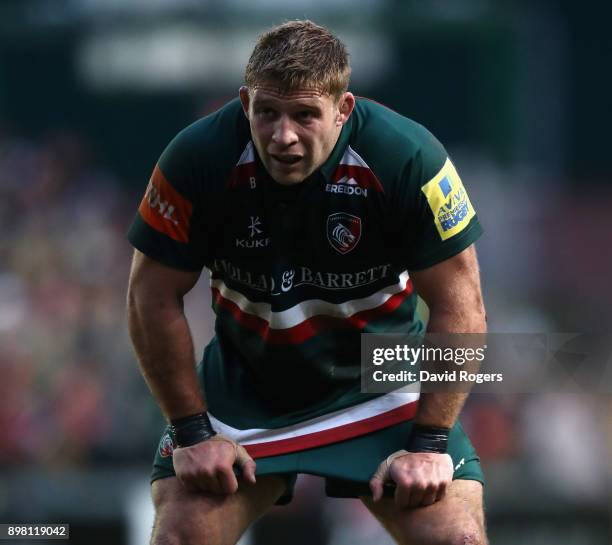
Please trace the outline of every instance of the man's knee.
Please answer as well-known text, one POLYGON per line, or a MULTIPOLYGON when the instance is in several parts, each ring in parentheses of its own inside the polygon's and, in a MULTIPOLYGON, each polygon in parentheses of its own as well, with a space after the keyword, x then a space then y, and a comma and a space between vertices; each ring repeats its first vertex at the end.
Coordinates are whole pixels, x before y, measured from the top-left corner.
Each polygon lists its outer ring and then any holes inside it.
POLYGON ((436 535, 434 540, 424 542, 424 544, 431 545, 486 545, 486 539, 484 535, 484 531, 475 524, 466 524, 459 525, 449 528, 445 531, 436 535))
POLYGON ((401 545, 487 545, 487 541, 484 530, 474 521, 466 521, 462 522, 449 524, 440 523, 439 525, 429 527, 423 526, 416 533, 414 527, 409 529, 400 530, 399 541, 401 545))

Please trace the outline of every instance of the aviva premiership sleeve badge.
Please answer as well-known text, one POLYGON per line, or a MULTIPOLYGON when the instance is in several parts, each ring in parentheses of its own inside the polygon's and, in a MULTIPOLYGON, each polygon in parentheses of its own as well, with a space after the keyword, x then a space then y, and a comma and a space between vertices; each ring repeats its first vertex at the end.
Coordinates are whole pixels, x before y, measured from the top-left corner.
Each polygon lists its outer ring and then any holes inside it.
POLYGON ((446 162, 437 175, 421 188, 426 197, 433 214, 436 227, 442 240, 446 240, 462 231, 469 223, 475 213, 463 184, 451 161, 447 158, 446 162))

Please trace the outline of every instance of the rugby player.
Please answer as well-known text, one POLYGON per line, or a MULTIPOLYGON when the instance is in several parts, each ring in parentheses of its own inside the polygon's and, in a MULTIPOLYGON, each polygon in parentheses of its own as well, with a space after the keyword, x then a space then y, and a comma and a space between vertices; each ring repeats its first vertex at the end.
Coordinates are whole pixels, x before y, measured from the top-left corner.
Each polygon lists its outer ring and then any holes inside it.
POLYGON ((464 186, 442 145, 422 126, 374 102, 358 98, 348 91, 350 69, 345 46, 328 30, 309 21, 292 21, 276 27, 259 37, 246 68, 245 83, 236 99, 180 132, 160 156, 128 236, 135 248, 128 293, 129 329, 142 372, 168 423, 155 456, 151 490, 156 511, 152 544, 235 544, 252 522, 274 505, 289 502, 298 472, 324 476, 329 497, 359 497, 399 544, 486 544, 480 461, 456 418, 467 394, 416 393, 400 389, 385 395, 360 392, 360 334, 370 332, 420 332, 424 328, 416 312, 416 293, 430 306, 429 332, 484 332, 485 320, 474 242, 482 231, 464 186), (210 275, 216 334, 198 367, 182 301, 205 267, 210 275))

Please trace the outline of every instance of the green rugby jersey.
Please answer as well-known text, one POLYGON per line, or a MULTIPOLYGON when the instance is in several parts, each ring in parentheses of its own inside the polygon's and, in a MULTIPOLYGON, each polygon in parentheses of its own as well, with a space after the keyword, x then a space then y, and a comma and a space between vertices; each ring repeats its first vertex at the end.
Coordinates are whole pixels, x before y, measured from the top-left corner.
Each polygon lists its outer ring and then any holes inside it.
POLYGON ((207 348, 200 372, 214 426, 251 446, 251 455, 268 455, 336 441, 409 419, 415 413, 417 394, 360 394, 360 334, 380 332, 418 333, 424 328, 416 313, 416 297, 407 271, 427 268, 464 250, 483 232, 467 193, 444 148, 424 127, 370 100, 359 98, 327 162, 305 182, 291 187, 279 186, 266 172, 251 141, 249 124, 237 99, 180 132, 163 153, 156 166, 129 234, 129 241, 145 255, 174 268, 197 271, 206 268, 210 273, 216 336, 207 348))

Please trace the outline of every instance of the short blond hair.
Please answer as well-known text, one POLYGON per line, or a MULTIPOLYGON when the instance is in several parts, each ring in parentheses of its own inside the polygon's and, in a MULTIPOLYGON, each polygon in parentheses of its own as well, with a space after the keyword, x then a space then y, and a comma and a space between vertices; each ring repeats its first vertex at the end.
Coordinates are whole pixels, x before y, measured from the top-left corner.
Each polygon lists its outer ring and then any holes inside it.
POLYGON ((351 71, 348 53, 344 44, 327 29, 308 20, 293 20, 275 27, 260 35, 245 69, 245 83, 251 89, 263 84, 276 86, 284 93, 303 88, 311 88, 338 98, 347 90, 351 71))

